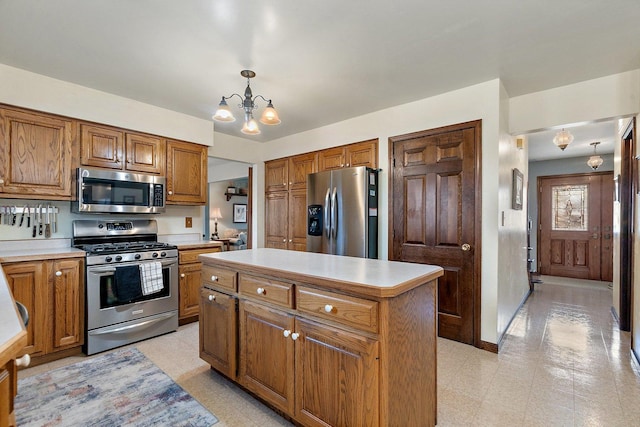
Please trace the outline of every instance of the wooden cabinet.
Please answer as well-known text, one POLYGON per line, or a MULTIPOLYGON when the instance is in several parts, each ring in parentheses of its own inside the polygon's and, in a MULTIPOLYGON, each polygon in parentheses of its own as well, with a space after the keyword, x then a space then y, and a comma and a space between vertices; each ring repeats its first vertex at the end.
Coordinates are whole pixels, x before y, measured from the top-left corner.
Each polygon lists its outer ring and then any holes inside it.
POLYGON ((252 250, 250 259, 233 257, 223 259, 203 257, 203 267, 214 277, 202 282, 202 317, 207 310, 209 318, 201 318, 201 357, 217 369, 299 424, 305 426, 435 426, 436 417, 436 284, 442 270, 431 265, 428 273, 409 274, 404 281, 394 279, 405 267, 391 265, 383 266, 384 261, 330 256, 318 254, 276 251, 263 248, 252 250), (345 279, 351 269, 373 269, 368 273, 363 270, 358 283, 345 279), (236 345, 237 377, 227 370, 236 345), (319 278, 317 271, 333 271, 319 278), (237 278, 237 290, 228 286, 237 278), (237 318, 232 316, 237 299, 237 318), (382 287, 371 283, 386 283, 382 287))
POLYGON ((319 166, 319 171, 338 169, 345 167, 366 166, 372 168, 377 168, 377 152, 378 140, 376 139, 333 148, 320 151, 318 160, 319 166))
POLYGON ((289 163, 287 159, 272 160, 274 161, 265 162, 265 192, 269 193, 279 191, 284 191, 288 190, 288 167, 289 163))
POLYGON ((74 258, 48 261, 33 261, 3 264, 3 268, 15 300, 24 304, 28 311, 30 319, 27 328, 27 344, 21 353, 37 357, 80 346, 84 343, 84 260, 74 258))
POLYGON ((166 153, 165 142, 163 138, 151 135, 128 132, 116 128, 83 123, 81 127, 81 165, 133 171, 143 173, 164 174, 166 153))
POLYGON ((71 196, 73 142, 75 131, 75 123, 71 120, 51 115, 16 109, 0 108, 0 197, 21 198, 34 198, 58 200, 69 200, 71 196))
POLYGON ((15 364, 15 360, 12 359, 2 366, 0 366, 0 426, 15 426, 14 401, 15 397, 17 394, 17 370, 15 364))
POLYGON ((289 195, 287 191, 280 191, 265 194, 265 247, 280 249, 287 249, 288 231, 289 195))
POLYGON ((290 190, 301 189, 306 190, 307 180, 307 175, 318 171, 318 154, 314 152, 295 156, 289 158, 288 163, 288 189, 290 190))
POLYGON ((237 314, 236 310, 237 304, 237 298, 228 294, 203 287, 200 292, 199 350, 200 358, 204 360, 217 370, 233 380, 236 376, 237 362, 237 314))
POLYGON ((203 205, 206 203, 207 195, 207 158, 208 154, 207 147, 202 145, 172 140, 167 140, 166 145, 167 154, 166 157, 166 183, 167 187, 166 204, 203 205))
POLYGON ((206 248, 179 250, 179 264, 178 268, 179 280, 179 321, 180 325, 196 321, 197 322, 200 308, 200 289, 202 281, 202 264, 198 260, 199 254, 219 252, 222 248, 211 246, 206 248))

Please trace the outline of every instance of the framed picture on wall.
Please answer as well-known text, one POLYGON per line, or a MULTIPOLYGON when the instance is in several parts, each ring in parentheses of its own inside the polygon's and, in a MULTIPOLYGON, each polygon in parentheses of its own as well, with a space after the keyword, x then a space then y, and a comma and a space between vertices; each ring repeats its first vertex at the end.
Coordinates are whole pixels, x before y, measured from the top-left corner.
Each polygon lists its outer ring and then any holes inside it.
POLYGON ((246 223, 247 221, 247 205, 245 204, 233 204, 233 222, 236 223, 246 223))
POLYGON ((512 184, 512 209, 517 210, 522 210, 523 206, 523 184, 524 186, 523 174, 516 168, 513 169, 512 184))

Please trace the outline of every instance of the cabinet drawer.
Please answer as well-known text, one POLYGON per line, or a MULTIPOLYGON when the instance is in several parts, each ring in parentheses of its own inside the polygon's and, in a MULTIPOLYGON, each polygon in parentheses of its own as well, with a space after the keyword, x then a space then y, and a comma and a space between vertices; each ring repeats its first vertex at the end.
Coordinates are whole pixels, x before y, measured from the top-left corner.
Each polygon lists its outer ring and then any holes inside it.
POLYGON ((212 247, 204 249, 199 249, 179 250, 179 264, 184 264, 200 262, 197 257, 202 254, 220 252, 220 247, 212 247))
POLYGON ((296 293, 297 311, 332 320, 358 328, 373 332, 378 332, 378 303, 374 301, 323 291, 302 286, 298 286, 296 293))
POLYGON ((227 289, 236 292, 236 272, 231 270, 224 269, 203 265, 202 268, 202 279, 205 284, 209 284, 215 287, 219 287, 227 289))
POLYGON ((293 298, 292 285, 288 283, 276 280, 244 274, 239 274, 239 293, 247 296, 251 296, 266 301, 291 308, 293 307, 293 298))

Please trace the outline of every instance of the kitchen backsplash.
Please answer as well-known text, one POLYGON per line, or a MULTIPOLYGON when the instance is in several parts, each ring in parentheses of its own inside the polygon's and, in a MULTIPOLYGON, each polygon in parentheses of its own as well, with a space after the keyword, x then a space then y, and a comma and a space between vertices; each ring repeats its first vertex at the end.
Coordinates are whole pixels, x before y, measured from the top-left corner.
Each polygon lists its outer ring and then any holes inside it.
MULTIPOLYGON (((16 207, 21 209, 26 205, 32 208, 42 205, 44 207, 48 205, 57 209, 57 232, 51 232, 50 239, 70 239, 72 235, 71 225, 73 220, 82 219, 96 219, 125 220, 135 218, 149 218, 156 219, 158 224, 158 235, 177 235, 190 234, 202 236, 204 229, 204 206, 166 206, 166 213, 153 215, 110 214, 79 214, 70 212, 70 202, 64 201, 31 200, 17 199, 0 199, 0 213, 4 213, 2 208, 6 206, 11 207, 16 207), (192 218, 192 228, 185 227, 186 217, 192 218)), ((29 239, 36 240, 48 240, 44 234, 36 234, 36 238, 32 238, 33 224, 28 229, 26 218, 20 228, 20 216, 19 214, 15 225, 8 225, 0 220, 0 241, 29 239)))

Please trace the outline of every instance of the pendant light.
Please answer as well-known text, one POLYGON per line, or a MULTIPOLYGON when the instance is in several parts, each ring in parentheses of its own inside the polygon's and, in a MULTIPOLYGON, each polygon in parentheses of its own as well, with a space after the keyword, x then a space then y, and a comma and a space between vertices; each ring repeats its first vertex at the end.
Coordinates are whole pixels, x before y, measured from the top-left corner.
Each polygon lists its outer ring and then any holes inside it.
POLYGON ((572 134, 568 131, 564 129, 561 130, 561 131, 556 134, 553 140, 553 143, 557 146, 563 151, 565 150, 568 145, 572 142, 574 138, 572 134))
POLYGON ((599 143, 601 142, 594 142, 590 144, 594 147, 594 155, 593 155, 588 159, 587 163, 594 171, 598 169, 598 167, 602 165, 603 164, 603 160, 600 156, 596 154, 597 145, 601 144, 599 143))

